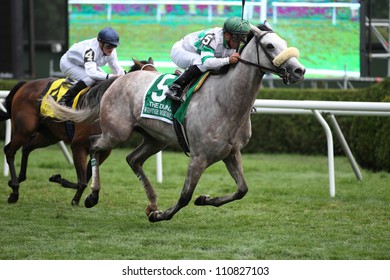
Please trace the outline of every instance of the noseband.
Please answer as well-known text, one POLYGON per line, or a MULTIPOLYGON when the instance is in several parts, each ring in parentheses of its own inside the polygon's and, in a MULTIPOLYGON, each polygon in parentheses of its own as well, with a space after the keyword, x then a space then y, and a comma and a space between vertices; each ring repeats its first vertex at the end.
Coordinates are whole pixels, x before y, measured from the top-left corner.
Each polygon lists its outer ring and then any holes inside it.
MULTIPOLYGON (((282 61, 278 61, 276 64, 276 58, 278 58, 280 54, 274 58, 268 53, 261 43, 261 39, 266 35, 270 33, 275 33, 272 31, 267 31, 258 38, 258 37, 254 36, 256 41, 257 60, 257 64, 243 59, 239 57, 239 61, 245 64, 260 68, 258 69, 264 73, 267 72, 271 72, 278 75, 278 76, 282 78, 284 83, 287 84, 289 83, 288 80, 289 73, 285 67, 279 67, 288 59, 286 59, 282 61), (264 53, 272 64, 273 65, 275 66, 276 70, 260 65, 260 58, 258 46, 260 45, 264 53)), ((293 52, 295 53, 289 57, 296 56, 297 56, 298 52, 297 48, 296 50, 297 53, 293 52)))

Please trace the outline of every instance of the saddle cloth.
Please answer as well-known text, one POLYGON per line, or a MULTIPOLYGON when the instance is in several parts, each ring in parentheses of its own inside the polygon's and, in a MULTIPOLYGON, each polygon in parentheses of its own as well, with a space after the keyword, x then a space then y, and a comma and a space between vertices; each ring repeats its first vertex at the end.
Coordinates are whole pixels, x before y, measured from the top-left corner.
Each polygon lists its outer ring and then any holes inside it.
MULTIPOLYGON (((49 107, 47 103, 47 97, 48 95, 52 96, 55 100, 57 102, 59 102, 63 96, 72 85, 64 78, 65 79, 59 79, 54 81, 50 86, 47 91, 42 93, 43 98, 40 107, 40 111, 43 116, 51 117, 55 118, 55 116, 53 112, 49 107)), ((74 99, 72 106, 72 108, 76 108, 77 105, 80 97, 83 94, 89 90, 89 86, 78 93, 74 99)))
POLYGON ((168 88, 178 77, 177 75, 169 74, 163 74, 157 77, 151 84, 145 94, 141 113, 141 117, 156 119, 172 124, 173 122, 173 117, 179 121, 182 124, 191 98, 194 93, 199 90, 199 89, 209 74, 211 72, 205 72, 196 82, 191 85, 186 94, 185 100, 174 115, 172 109, 172 99, 166 98, 165 93, 168 88))

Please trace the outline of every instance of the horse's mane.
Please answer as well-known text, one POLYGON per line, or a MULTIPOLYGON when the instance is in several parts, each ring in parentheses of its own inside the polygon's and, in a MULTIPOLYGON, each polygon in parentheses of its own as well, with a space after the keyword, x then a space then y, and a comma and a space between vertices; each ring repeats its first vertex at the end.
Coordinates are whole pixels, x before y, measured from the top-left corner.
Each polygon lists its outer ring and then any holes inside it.
MULTIPOLYGON (((254 33, 251 31, 250 31, 247 37, 245 44, 240 48, 239 53, 241 54, 243 50, 251 40, 254 36, 254 33)), ((260 29, 262 31, 272 31, 270 32, 274 31, 267 26, 268 25, 262 24, 258 24, 256 27, 260 29)))
MULTIPOLYGON (((107 80, 100 81, 95 84, 81 99, 79 103, 78 107, 81 108, 88 106, 90 107, 97 106, 98 106, 103 95, 109 87, 116 79, 118 77, 114 77, 107 80)), ((141 67, 137 64, 136 63, 125 73, 135 72, 133 71, 141 70, 141 67)), ((141 64, 148 64, 149 62, 150 61, 143 60, 139 62, 143 63, 141 64)))
POLYGON ((109 79, 98 82, 93 86, 91 88, 86 94, 84 94, 80 100, 78 107, 81 108, 88 106, 98 106, 102 97, 105 92, 109 87, 116 79, 118 77, 114 77, 109 79))

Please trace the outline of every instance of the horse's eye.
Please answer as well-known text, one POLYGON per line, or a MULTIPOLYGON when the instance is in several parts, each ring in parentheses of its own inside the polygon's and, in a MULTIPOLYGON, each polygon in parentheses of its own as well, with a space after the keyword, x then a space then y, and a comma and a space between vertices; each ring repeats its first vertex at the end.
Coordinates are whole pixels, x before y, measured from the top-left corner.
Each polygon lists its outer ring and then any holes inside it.
POLYGON ((271 50, 275 49, 274 48, 273 44, 267 44, 267 49, 271 50))

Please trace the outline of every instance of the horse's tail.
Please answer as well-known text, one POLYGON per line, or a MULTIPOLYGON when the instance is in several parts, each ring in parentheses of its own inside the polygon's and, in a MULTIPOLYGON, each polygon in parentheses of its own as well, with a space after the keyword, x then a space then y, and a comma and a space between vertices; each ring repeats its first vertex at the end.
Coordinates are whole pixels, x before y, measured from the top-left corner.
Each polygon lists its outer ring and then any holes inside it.
POLYGON ((77 123, 89 123, 94 121, 99 118, 100 106, 88 107, 81 109, 74 109, 64 106, 59 105, 52 96, 47 96, 47 103, 49 108, 53 111, 55 118, 64 121, 71 121, 77 123))
POLYGON ((11 115, 11 111, 12 103, 13 98, 16 93, 27 81, 19 81, 10 91, 9 93, 3 102, 3 106, 6 110, 7 111, 2 110, 4 109, 0 107, 0 121, 4 121, 10 119, 11 115))

